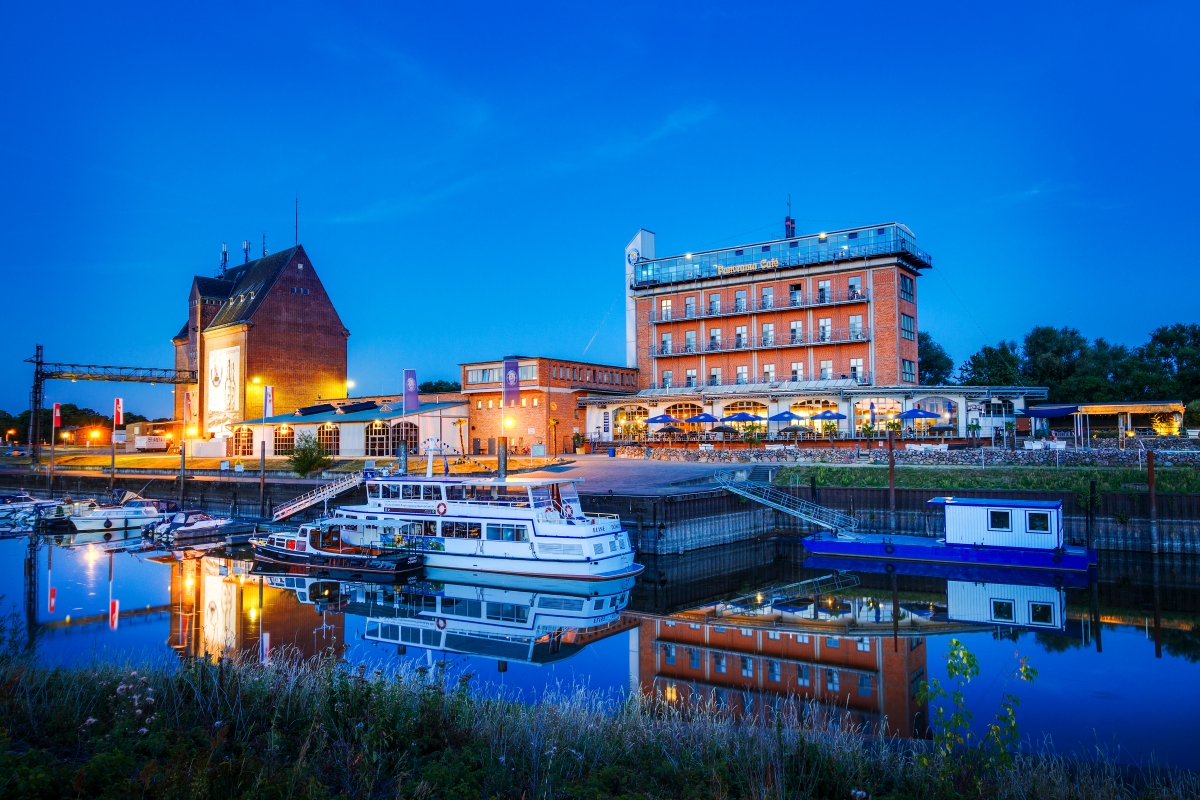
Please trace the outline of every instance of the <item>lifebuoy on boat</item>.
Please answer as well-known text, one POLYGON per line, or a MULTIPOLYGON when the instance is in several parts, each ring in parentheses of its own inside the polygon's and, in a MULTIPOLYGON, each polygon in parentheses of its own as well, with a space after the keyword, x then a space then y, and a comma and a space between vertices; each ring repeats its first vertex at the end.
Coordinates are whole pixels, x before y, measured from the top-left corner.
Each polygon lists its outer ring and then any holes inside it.
POLYGON ((890 574, 895 572, 896 568, 895 564, 889 563, 885 565, 885 572, 890 574))
POLYGON ((444 630, 447 626, 447 621, 443 618, 438 618, 436 621, 436 627, 440 630, 444 630))
POLYGON ((436 507, 436 512, 440 515, 445 515, 447 511, 447 505, 443 502, 439 502, 436 507))
POLYGON ((890 554, 888 555, 895 553, 895 548, 893 544, 887 543, 884 548, 885 553, 890 554))
POLYGON ((1052 558, 1052 562, 1055 564, 1061 564, 1063 560, 1062 554, 1055 554, 1052 558))
POLYGON ((573 507, 569 504, 565 504, 563 511, 564 515, 569 518, 573 516, 573 507))

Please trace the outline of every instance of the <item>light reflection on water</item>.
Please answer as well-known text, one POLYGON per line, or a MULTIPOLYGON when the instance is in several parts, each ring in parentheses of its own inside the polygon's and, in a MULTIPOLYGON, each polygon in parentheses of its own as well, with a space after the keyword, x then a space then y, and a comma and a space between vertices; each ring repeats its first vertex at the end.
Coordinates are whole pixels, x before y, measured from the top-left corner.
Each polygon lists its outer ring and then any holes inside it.
POLYGON ((951 638, 962 639, 979 657, 982 673, 965 691, 979 726, 989 721, 1005 690, 1021 695, 1018 717, 1023 735, 1066 752, 1089 752, 1098 745, 1127 760, 1145 760, 1151 753, 1173 765, 1200 769, 1200 757, 1191 746, 1194 716, 1200 709, 1200 563, 1178 556, 1102 554, 1097 581, 1018 573, 956 573, 908 566, 890 574, 880 566, 804 561, 802 551, 789 542, 756 542, 668 557, 645 557, 646 571, 634 585, 559 581, 549 584, 442 571, 401 587, 252 573, 253 561, 245 549, 180 560, 170 553, 77 538, 71 548, 42 541, 36 548, 35 584, 26 580, 25 565, 32 552, 26 539, 0 540, 0 593, 38 628, 38 652, 53 662, 76 663, 93 659, 178 661, 179 657, 259 653, 265 638, 275 656, 284 645, 307 657, 330 651, 371 668, 444 662, 452 674, 471 672, 479 683, 532 698, 551 687, 581 683, 616 694, 634 687, 682 702, 721 702, 733 713, 770 714, 781 698, 801 695, 838 709, 845 722, 908 736, 922 735, 929 713, 916 702, 915 687, 929 677, 946 680, 944 659, 951 638), (732 615, 716 619, 714 600, 827 575, 849 566, 860 584, 833 597, 778 597, 765 609, 737 607, 732 615), (1035 685, 1018 684, 1010 678, 1018 655, 1028 656, 1040 673, 1035 685), (119 601, 120 621, 110 630, 109 598, 119 601), (995 612, 1013 619, 997 624, 995 612))

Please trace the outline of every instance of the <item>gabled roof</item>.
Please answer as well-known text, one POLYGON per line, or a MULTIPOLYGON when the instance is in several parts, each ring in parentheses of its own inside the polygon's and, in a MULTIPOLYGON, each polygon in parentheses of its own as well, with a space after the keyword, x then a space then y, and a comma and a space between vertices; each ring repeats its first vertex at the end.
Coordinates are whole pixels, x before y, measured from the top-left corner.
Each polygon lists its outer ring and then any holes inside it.
POLYGON ((207 277, 203 276, 195 276, 193 284, 201 298, 227 298, 233 288, 233 282, 225 279, 207 277))
POLYGON ((179 332, 172 338, 172 342, 173 341, 183 340, 188 338, 188 326, 189 324, 186 320, 179 332))
POLYGON ((208 330, 249 321, 276 280, 282 272, 303 249, 298 245, 227 270, 225 281, 232 285, 227 295, 228 299, 207 327, 208 330))

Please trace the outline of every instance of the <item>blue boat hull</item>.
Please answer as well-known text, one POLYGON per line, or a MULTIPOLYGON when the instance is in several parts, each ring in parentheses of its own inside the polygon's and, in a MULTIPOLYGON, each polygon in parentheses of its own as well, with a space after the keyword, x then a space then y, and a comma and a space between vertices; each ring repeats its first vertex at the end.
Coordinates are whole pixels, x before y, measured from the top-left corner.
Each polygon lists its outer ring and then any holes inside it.
POLYGON ((879 561, 857 558, 811 555, 804 560, 803 565, 806 569, 897 575, 985 583, 1005 583, 1029 586, 1064 586, 1070 588, 1086 588, 1092 576, 1090 572, 1036 569, 939 562, 891 561, 879 561))
POLYGON ((882 562, 925 562, 1011 568, 1052 570, 1062 572, 1086 572, 1095 559, 1094 553, 1080 547, 1067 547, 1060 551, 962 545, 948 545, 940 541, 924 537, 862 534, 853 539, 819 534, 803 539, 806 550, 815 555, 876 560, 882 562))

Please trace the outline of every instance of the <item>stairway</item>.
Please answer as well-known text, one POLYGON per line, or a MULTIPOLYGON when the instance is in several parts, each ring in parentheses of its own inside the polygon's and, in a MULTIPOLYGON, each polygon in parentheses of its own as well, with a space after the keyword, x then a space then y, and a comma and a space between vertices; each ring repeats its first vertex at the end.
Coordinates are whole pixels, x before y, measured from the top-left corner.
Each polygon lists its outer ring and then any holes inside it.
POLYGON ((722 472, 715 476, 716 483, 731 492, 822 527, 833 530, 857 529, 858 523, 855 518, 842 513, 795 497, 780 490, 769 484, 756 481, 751 479, 741 480, 732 472, 722 472))
POLYGON ((319 487, 298 497, 276 509, 273 514, 273 521, 281 520, 314 505, 325 501, 354 488, 362 484, 363 476, 361 472, 354 472, 344 478, 319 487))
POLYGON ((857 586, 861 583, 858 576, 848 572, 840 572, 781 586, 764 588, 752 593, 718 603, 715 610, 716 616, 743 615, 752 615, 772 613, 774 606, 791 602, 802 598, 817 597, 857 586))

